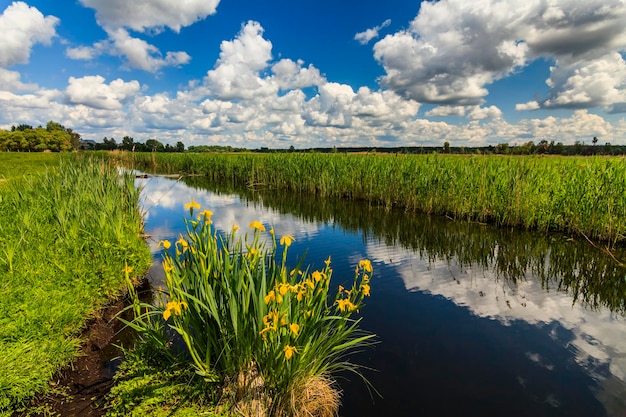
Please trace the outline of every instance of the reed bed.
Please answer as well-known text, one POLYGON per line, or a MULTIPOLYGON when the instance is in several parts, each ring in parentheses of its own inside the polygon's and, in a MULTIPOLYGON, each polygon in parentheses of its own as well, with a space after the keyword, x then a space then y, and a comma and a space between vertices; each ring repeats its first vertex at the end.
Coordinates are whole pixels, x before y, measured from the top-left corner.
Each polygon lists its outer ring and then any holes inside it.
MULTIPOLYGON (((57 370, 68 365, 78 353, 80 332, 86 322, 113 296, 120 294, 126 288, 125 271, 135 270, 140 276, 150 264, 150 254, 140 234, 142 221, 138 206, 139 191, 134 187, 134 177, 119 174, 115 166, 100 160, 71 161, 63 159, 58 166, 48 168, 42 173, 25 176, 14 175, 3 187, 0 196, 0 317, 0 415, 9 415, 27 407, 31 398, 50 389, 49 381, 57 370)), ((28 165, 28 154, 22 154, 24 166, 28 165)))
POLYGON ((445 215, 453 218, 542 231, 559 231, 585 236, 593 240, 606 241, 610 246, 623 241, 626 235, 626 161, 624 157, 488 156, 441 155, 315 154, 138 154, 123 153, 116 156, 138 169, 171 173, 203 174, 215 180, 246 184, 251 187, 276 188, 295 193, 311 193, 327 197, 339 197, 363 200, 388 207, 400 207, 408 211, 445 215))

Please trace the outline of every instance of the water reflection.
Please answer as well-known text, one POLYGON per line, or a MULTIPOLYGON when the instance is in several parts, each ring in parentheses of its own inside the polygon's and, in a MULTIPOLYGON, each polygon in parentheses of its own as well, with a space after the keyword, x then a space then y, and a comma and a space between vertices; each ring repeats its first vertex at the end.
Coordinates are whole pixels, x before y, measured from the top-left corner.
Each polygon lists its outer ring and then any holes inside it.
POLYGON ((294 254, 308 252, 307 261, 320 264, 330 253, 337 277, 350 276, 350 269, 362 256, 374 260, 377 276, 372 296, 364 312, 364 325, 381 337, 377 350, 364 353, 359 359, 380 372, 367 374, 385 398, 370 400, 361 382, 341 383, 346 392, 342 416, 482 415, 623 416, 626 412, 626 325, 622 316, 625 311, 626 272, 615 260, 587 243, 557 235, 546 237, 535 233, 497 229, 481 225, 384 210, 356 202, 308 197, 287 192, 276 193, 266 190, 236 189, 230 185, 207 184, 204 179, 188 178, 182 183, 153 177, 145 182, 144 206, 148 211, 146 229, 158 239, 176 238, 182 229, 183 204, 192 198, 214 211, 217 229, 229 230, 234 222, 244 227, 255 219, 274 226, 279 234, 295 235, 294 254))

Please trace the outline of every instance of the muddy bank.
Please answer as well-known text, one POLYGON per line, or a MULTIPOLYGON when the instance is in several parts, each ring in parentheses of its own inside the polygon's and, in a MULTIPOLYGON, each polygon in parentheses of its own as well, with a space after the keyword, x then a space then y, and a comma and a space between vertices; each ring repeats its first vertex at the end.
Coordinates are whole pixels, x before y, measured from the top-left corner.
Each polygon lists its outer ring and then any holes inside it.
MULTIPOLYGON (((86 330, 81 334, 81 339, 85 340, 81 347, 81 354, 69 367, 59 372, 49 383, 55 393, 33 400, 32 409, 45 407, 47 417, 49 412, 62 417, 97 417, 104 416, 106 412, 104 408, 106 398, 113 384, 113 378, 121 360, 119 345, 128 346, 133 342, 134 334, 130 329, 126 329, 116 316, 123 308, 129 305, 129 300, 125 297, 114 301, 105 307, 96 318, 90 320, 87 324, 86 330)), ((140 298, 151 298, 151 286, 145 278, 137 289, 140 298)), ((132 319, 132 311, 127 311, 121 316, 128 320, 132 319)), ((24 413, 17 416, 24 416, 29 414, 24 413)))

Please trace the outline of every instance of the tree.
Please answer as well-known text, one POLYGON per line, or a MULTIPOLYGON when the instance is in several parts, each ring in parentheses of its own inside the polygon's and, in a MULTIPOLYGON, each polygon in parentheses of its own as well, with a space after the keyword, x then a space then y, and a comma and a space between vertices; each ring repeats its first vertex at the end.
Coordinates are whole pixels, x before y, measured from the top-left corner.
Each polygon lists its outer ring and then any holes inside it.
POLYGON ((148 147, 150 151, 155 152, 161 152, 165 151, 165 147, 162 143, 155 139, 148 139, 146 142, 146 146, 148 147))
POLYGON ((598 142, 598 138, 594 136, 592 140, 592 144, 595 146, 598 142))
POLYGON ((46 130, 49 132, 51 132, 55 130, 61 130, 65 131, 65 128, 60 123, 50 120, 46 125, 46 130))
POLYGON ((176 152, 184 152, 185 148, 184 144, 180 141, 179 140, 176 144, 176 152))
POLYGON ((121 143, 120 148, 127 151, 131 151, 134 149, 135 145, 134 138, 133 138, 129 136, 124 136, 121 143))
POLYGON ((444 141, 444 148, 443 146, 444 153, 449 154, 450 152, 450 144, 447 140, 445 143, 444 141))

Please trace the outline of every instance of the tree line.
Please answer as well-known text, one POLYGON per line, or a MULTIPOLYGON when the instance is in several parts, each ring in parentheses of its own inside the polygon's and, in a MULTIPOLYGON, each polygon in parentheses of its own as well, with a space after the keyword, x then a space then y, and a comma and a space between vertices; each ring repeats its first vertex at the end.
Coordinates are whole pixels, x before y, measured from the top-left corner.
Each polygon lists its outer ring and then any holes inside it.
POLYGON ((55 152, 75 150, 80 148, 80 143, 81 135, 71 129, 53 121, 49 121, 45 127, 39 126, 34 129, 32 125, 22 124, 16 126, 12 126, 10 130, 4 130, 0 129, 0 151, 11 151, 34 152, 50 150, 55 152))
POLYGON ((139 152, 185 152, 185 146, 180 140, 174 145, 164 144, 156 139, 148 139, 145 143, 133 140, 135 139, 130 136, 124 136, 119 144, 114 138, 104 137, 101 143, 93 141, 83 141, 82 149, 107 150, 121 150, 139 152))

